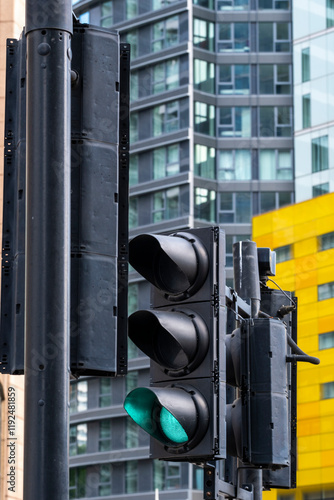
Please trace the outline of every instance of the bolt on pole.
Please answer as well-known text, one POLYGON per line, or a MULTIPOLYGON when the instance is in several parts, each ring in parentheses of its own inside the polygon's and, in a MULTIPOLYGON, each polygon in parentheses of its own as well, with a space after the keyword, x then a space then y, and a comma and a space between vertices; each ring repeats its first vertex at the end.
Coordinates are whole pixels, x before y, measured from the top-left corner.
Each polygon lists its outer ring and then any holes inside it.
POLYGON ((70 110, 72 11, 71 0, 26 0, 27 82, 26 220, 26 269, 25 284, 26 288, 25 319, 25 409, 24 466, 24 500, 46 499, 51 500, 68 500, 68 436, 69 414, 68 406, 69 376, 70 244, 70 175, 71 163, 70 152, 70 110))

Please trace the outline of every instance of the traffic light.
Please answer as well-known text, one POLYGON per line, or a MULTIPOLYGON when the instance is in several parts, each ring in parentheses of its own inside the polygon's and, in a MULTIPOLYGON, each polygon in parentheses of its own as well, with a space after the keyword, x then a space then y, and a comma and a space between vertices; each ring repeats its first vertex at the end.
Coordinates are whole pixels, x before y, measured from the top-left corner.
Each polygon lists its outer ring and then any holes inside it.
MULTIPOLYGON (((127 310, 128 210, 129 132, 129 97, 130 45, 120 43, 120 35, 115 31, 74 23, 72 42, 71 149, 71 227, 70 368, 73 375, 124 375, 127 370, 127 310)), ((24 373, 25 234, 25 200, 26 188, 25 155, 26 132, 25 121, 26 95, 26 41, 24 33, 20 40, 8 40, 7 49, 4 192, 3 249, 0 346, 0 373, 20 374, 24 373)), ((43 365, 57 352, 57 332, 51 332, 47 352, 32 360, 32 364, 43 365)), ((51 168, 58 169, 55 163, 51 168)))
POLYGON ((126 397, 124 407, 132 419, 151 436, 151 457, 169 460, 202 462, 225 456, 225 385, 224 376, 226 315, 225 306, 225 240, 223 231, 217 227, 199 228, 167 235, 142 234, 131 240, 129 248, 130 264, 152 284, 152 309, 136 311, 129 318, 129 337, 150 359, 150 387, 133 389, 126 397))
POLYGON ((257 249, 254 242, 246 241, 237 243, 233 246, 234 276, 237 295, 244 299, 249 299, 251 308, 251 317, 240 317, 239 325, 232 333, 226 336, 226 383, 237 389, 235 401, 227 406, 226 414, 227 426, 227 454, 241 459, 246 468, 250 465, 256 468, 268 469, 263 475, 263 484, 268 487, 292 488, 295 484, 296 469, 296 361, 302 361, 318 364, 319 360, 303 353, 296 343, 297 313, 297 299, 293 297, 291 292, 281 290, 273 290, 267 287, 268 278, 275 275, 275 254, 268 248, 257 249))

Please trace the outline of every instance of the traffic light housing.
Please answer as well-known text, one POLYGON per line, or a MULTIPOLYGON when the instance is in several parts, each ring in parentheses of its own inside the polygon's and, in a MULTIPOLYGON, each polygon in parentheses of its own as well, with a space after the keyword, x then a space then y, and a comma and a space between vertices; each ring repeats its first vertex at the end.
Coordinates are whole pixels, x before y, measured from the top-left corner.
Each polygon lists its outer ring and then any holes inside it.
MULTIPOLYGON (((115 31, 74 23, 72 42, 71 151, 71 230, 70 367, 73 375, 99 375, 107 376, 124 375, 127 370, 128 199, 129 145, 129 97, 130 45, 120 43, 120 35, 115 31)), ((25 155, 26 130, 25 123, 26 93, 26 41, 24 33, 20 40, 7 40, 4 194, 0 349, 0 373, 24 374, 25 235, 25 198, 26 188, 25 155)), ((42 359, 31 360, 37 365, 44 365, 57 349, 57 331, 50 335, 50 344, 42 359)))
POLYGON ((225 240, 223 231, 216 226, 164 235, 143 234, 136 237, 130 242, 130 264, 152 284, 152 309, 134 312, 129 318, 129 337, 150 359, 150 387, 133 389, 126 397, 124 406, 131 418, 151 436, 151 457, 169 460, 203 462, 225 456, 226 435, 225 428, 225 388, 224 373, 226 316, 225 305, 225 240))

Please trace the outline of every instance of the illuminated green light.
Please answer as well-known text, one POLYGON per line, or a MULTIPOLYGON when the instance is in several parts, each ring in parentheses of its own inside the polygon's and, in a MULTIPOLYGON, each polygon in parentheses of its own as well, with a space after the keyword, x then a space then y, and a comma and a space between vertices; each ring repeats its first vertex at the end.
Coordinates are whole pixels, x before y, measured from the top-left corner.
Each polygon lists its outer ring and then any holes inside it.
POLYGON ((171 441, 177 443, 183 443, 188 441, 188 437, 185 431, 181 425, 178 421, 166 408, 162 407, 160 414, 160 423, 161 429, 167 438, 171 441))

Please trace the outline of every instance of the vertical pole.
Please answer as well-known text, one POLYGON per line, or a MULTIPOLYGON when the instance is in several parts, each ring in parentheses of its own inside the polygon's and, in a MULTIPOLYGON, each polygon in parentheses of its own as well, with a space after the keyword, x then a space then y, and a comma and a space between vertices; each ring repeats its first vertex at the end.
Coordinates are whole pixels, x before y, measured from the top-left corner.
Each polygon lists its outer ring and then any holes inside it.
POLYGON ((72 29, 72 15, 71 0, 26 0, 27 79, 26 222, 26 256, 25 351, 25 426, 24 449, 24 500, 46 499, 51 500, 68 500, 68 441, 69 335, 70 231, 70 60, 70 41, 72 29))

